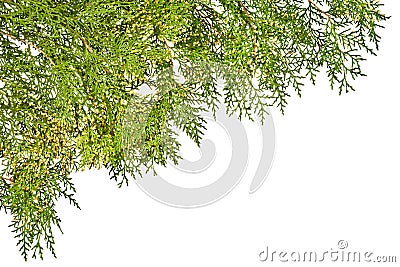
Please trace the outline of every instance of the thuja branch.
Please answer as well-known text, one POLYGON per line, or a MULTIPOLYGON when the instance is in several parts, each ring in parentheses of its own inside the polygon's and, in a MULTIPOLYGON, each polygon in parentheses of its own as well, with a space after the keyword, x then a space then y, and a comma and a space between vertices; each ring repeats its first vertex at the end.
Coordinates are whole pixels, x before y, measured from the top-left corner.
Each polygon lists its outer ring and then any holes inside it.
POLYGON ((308 7, 298 0, 278 1, 221 0, 213 1, 178 0, 148 1, 118 1, 112 0, 92 1, 70 0, 67 5, 55 0, 15 1, 0 2, 0 82, 0 159, 8 170, 0 178, 0 208, 11 213, 14 219, 11 226, 23 257, 42 257, 45 247, 55 255, 53 230, 59 228, 60 222, 55 206, 60 197, 79 207, 74 197, 76 191, 69 175, 78 170, 105 167, 119 186, 127 184, 130 176, 139 177, 143 169, 152 170, 156 163, 176 162, 179 158, 179 143, 176 138, 178 129, 183 131, 199 145, 206 125, 200 111, 207 109, 214 111, 223 101, 228 113, 252 119, 255 113, 262 118, 268 117, 267 106, 272 106, 284 112, 291 95, 300 93, 306 80, 314 81, 321 68, 325 67, 331 87, 347 93, 353 90, 352 80, 363 75, 361 62, 365 60, 364 53, 376 54, 380 40, 379 32, 388 18, 381 11, 382 4, 375 0, 329 1, 308 0, 308 7), (179 73, 188 81, 181 84, 165 75, 173 72, 174 62, 179 62, 179 73), (138 92, 145 85, 153 88, 155 94, 143 95, 138 92), (21 46, 26 46, 42 55, 38 58, 21 50, 21 46), (259 82, 257 88, 247 83, 255 72, 259 82), (217 77, 223 79, 228 85, 219 93, 217 77), (204 63, 213 63, 207 70, 195 68, 204 63), (229 72, 229 67, 244 75, 239 77, 229 72), (319 5, 327 2, 326 10, 319 5), (132 142, 125 144, 124 138, 132 142))

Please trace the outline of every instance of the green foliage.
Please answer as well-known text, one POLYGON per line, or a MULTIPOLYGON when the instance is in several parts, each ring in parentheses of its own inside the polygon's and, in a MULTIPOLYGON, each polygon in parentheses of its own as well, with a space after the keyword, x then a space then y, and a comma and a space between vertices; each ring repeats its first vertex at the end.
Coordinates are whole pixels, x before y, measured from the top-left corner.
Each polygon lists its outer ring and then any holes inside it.
POLYGON ((142 1, 136 0, 113 1, 109 0, 0 0, 0 158, 4 167, 0 172, 0 208, 14 216, 11 225, 23 257, 42 257, 44 248, 48 248, 54 255, 53 227, 60 227, 60 220, 55 209, 56 201, 63 197, 79 208, 74 198, 75 190, 69 175, 77 170, 106 167, 120 186, 128 181, 128 175, 138 176, 142 165, 151 170, 155 163, 165 165, 167 157, 177 162, 179 146, 176 140, 176 128, 185 132, 199 145, 206 122, 201 117, 201 107, 215 110, 219 101, 225 103, 229 114, 236 112, 241 116, 267 116, 266 106, 273 105, 283 112, 291 93, 300 95, 304 79, 314 81, 318 72, 325 67, 332 88, 337 88, 340 93, 354 90, 350 83, 354 78, 364 75, 359 67, 364 53, 375 54, 380 38, 376 31, 387 17, 380 12, 381 4, 374 0, 242 0, 197 1, 167 0, 142 1), (179 64, 183 76, 191 77, 191 82, 181 83, 168 78, 160 79, 159 71, 179 64), (139 86, 152 83, 150 77, 158 76, 157 93, 145 96, 138 93, 139 86), (216 74, 227 82, 222 94, 216 90, 216 74), (192 62, 208 62, 215 65, 206 71, 192 62), (258 77, 259 85, 254 87, 248 82, 253 77, 258 77), (229 68, 244 75, 240 77, 230 75, 229 68))

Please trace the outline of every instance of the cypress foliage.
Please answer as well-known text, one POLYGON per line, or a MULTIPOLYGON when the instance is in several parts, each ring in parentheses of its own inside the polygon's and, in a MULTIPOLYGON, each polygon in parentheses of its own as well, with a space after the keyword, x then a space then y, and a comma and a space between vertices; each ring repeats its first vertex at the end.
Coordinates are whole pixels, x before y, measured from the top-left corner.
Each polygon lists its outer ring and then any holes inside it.
POLYGON ((189 0, 63 0, 0 0, 0 159, 3 167, 0 172, 0 208, 13 216, 11 227, 22 255, 26 259, 30 256, 43 258, 43 252, 47 247, 55 257, 53 231, 61 225, 55 207, 58 199, 67 198, 73 206, 80 208, 74 197, 75 189, 69 174, 83 169, 106 168, 119 185, 128 184, 128 175, 138 176, 143 165, 150 170, 156 164, 165 164, 167 159, 179 160, 175 128, 185 132, 199 145, 206 121, 201 117, 202 109, 215 110, 220 101, 227 106, 227 113, 252 118, 253 114, 262 118, 267 117, 266 106, 274 106, 283 112, 292 93, 301 96, 303 81, 310 80, 314 82, 319 71, 325 69, 331 87, 341 93, 354 90, 351 80, 364 75, 360 66, 366 54, 376 54, 380 38, 377 31, 388 17, 380 12, 381 4, 375 0, 189 0), (179 83, 169 78, 172 72, 159 73, 178 64, 183 74, 191 77, 191 83, 179 83), (137 93, 142 84, 151 84, 155 74, 157 92, 147 96, 137 93), (216 73, 227 82, 221 94, 217 89, 216 73), (195 62, 212 63, 208 71, 196 67, 195 62), (229 68, 243 74, 243 78, 229 76, 229 68), (252 86, 248 81, 256 76, 260 85, 252 86))

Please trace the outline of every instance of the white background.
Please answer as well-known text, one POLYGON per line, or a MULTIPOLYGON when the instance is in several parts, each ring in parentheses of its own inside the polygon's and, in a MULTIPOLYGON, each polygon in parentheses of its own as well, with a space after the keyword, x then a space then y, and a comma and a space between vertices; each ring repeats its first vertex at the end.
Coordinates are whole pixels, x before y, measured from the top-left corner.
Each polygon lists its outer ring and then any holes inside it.
MULTIPOLYGON (((324 251, 336 247, 337 242, 342 239, 349 242, 349 249, 364 251, 368 250, 381 255, 395 255, 400 262, 400 218, 399 213, 400 193, 400 129, 399 125, 400 105, 399 67, 400 1, 384 1, 386 13, 392 15, 385 30, 381 31, 383 39, 378 57, 370 57, 363 65, 368 77, 358 79, 354 84, 358 91, 339 96, 336 91, 331 91, 325 77, 321 76, 316 86, 306 86, 302 98, 292 97, 285 116, 273 111, 276 129, 277 147, 274 164, 268 178, 259 191, 251 195, 247 194, 252 177, 246 176, 242 181, 227 197, 212 205, 197 209, 178 209, 163 205, 150 198, 132 183, 128 188, 118 189, 115 183, 109 180, 106 171, 92 171, 73 175, 78 191, 77 197, 83 211, 79 211, 62 201, 58 207, 65 235, 58 234, 56 241, 57 260, 48 255, 44 261, 30 261, 26 264, 19 255, 15 240, 8 227, 10 217, 2 213, 0 217, 0 266, 228 266, 285 266, 291 263, 268 263, 258 261, 258 254, 268 246, 276 250, 324 251)), ((310 266, 298 263, 294 266, 310 266)))

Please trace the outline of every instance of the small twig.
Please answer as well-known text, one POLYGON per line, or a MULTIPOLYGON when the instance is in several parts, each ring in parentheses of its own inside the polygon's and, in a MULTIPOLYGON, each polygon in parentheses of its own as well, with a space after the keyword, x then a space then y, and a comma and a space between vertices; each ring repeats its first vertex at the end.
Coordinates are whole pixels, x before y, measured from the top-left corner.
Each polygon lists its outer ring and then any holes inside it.
POLYGON ((323 10, 315 3, 311 0, 308 0, 309 4, 311 4, 313 6, 322 13, 326 16, 327 16, 329 20, 331 19, 331 15, 326 12, 323 10))
POLYGON ((157 38, 163 42, 168 51, 170 55, 170 65, 173 66, 173 61, 174 55, 173 51, 169 45, 168 46, 168 41, 166 39, 157 37, 157 38))
POLYGON ((53 66, 55 65, 55 64, 51 58, 40 48, 34 44, 28 41, 23 39, 19 39, 16 37, 8 33, 1 30, 0 29, 0 34, 1 34, 13 40, 13 41, 20 42, 32 48, 33 48, 40 53, 43 54, 44 57, 48 59, 53 66))
POLYGON ((257 30, 254 24, 253 23, 253 19, 249 11, 243 3, 242 1, 239 1, 239 3, 242 9, 243 13, 247 16, 248 20, 248 23, 252 30, 254 35, 253 39, 254 47, 254 53, 256 54, 258 49, 257 38, 257 30))
MULTIPOLYGON (((250 14, 250 13, 246 7, 241 0, 240 2, 239 0, 239 3, 244 13, 247 15, 248 19, 252 22, 253 20, 250 14)), ((249 25, 255 30, 255 26, 253 24, 249 25)))
MULTIPOLYGON (((72 33, 81 40, 83 45, 88 52, 90 53, 94 53, 94 52, 93 48, 89 45, 84 37, 79 35, 77 32, 66 24, 67 25, 64 25, 68 31, 70 31, 72 33)), ((111 71, 106 67, 104 67, 104 71, 105 70, 107 74, 111 74, 111 71)))
MULTIPOLYGON (((84 37, 79 37, 82 42, 84 46, 88 51, 90 53, 94 53, 94 51, 90 45, 89 45, 84 37)), ((111 71, 106 67, 104 67, 104 71, 105 70, 107 74, 111 74, 111 71)))
POLYGON ((6 180, 12 183, 14 182, 14 179, 4 176, 2 177, 5 181, 6 180))
POLYGON ((93 53, 93 49, 88 45, 84 37, 80 37, 80 39, 87 50, 91 53, 93 53))

